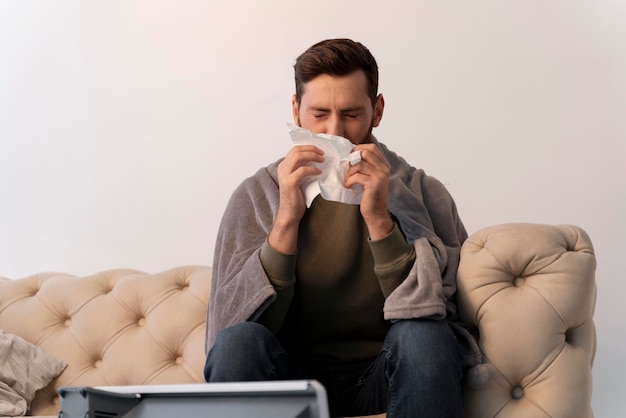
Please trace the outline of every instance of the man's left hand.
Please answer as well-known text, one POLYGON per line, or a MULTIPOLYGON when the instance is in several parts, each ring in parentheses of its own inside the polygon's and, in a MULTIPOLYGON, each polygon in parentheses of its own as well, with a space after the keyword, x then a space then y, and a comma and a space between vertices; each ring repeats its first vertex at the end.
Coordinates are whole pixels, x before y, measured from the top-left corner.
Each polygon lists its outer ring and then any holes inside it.
POLYGON ((378 240, 383 238, 391 232, 394 226, 394 222, 388 210, 387 203, 389 179, 390 175, 390 166, 378 147, 374 144, 360 144, 355 147, 353 151, 361 151, 361 161, 350 167, 346 174, 345 187, 349 188, 356 184, 362 185, 364 190, 360 207, 361 213, 368 227, 371 240, 378 240))

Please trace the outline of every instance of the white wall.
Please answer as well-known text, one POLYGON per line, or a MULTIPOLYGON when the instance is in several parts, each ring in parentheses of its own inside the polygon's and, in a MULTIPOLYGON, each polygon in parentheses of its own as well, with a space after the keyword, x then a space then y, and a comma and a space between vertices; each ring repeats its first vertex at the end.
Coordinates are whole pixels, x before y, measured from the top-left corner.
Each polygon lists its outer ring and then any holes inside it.
POLYGON ((231 191, 245 177, 284 154, 291 145, 284 124, 290 121, 290 97, 293 91, 292 65, 296 56, 315 41, 330 37, 351 37, 368 45, 379 61, 387 111, 376 136, 414 163, 445 182, 455 197, 468 230, 505 222, 573 223, 584 227, 594 240, 598 261, 597 278, 599 291, 596 315, 599 345, 595 368, 594 408, 598 417, 624 416, 626 334, 621 309, 626 292, 622 261, 626 248, 626 168, 626 1, 393 1, 172 1, 42 2, 6 0, 0 3, 0 275, 15 278, 50 269, 81 275, 121 266, 154 272, 183 264, 210 264, 218 223, 231 191))

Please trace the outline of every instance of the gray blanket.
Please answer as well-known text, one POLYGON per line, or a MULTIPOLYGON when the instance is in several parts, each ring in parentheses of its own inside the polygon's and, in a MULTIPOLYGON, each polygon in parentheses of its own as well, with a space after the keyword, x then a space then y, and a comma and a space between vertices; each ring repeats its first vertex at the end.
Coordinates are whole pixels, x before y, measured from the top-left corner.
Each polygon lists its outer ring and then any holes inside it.
MULTIPOLYGON (((391 166, 388 207, 397 220, 408 242, 415 246, 416 262, 405 280, 387 299, 384 306, 384 318, 391 321, 415 318, 447 319, 464 347, 464 363, 469 368, 481 363, 481 355, 475 340, 465 329, 458 319, 455 299, 457 271, 461 246, 467 235, 452 198, 445 187, 436 179, 413 167, 383 144, 376 141, 391 166)), ((259 254, 271 228, 278 208, 279 196, 277 171, 280 160, 260 170, 241 184, 232 195, 221 223, 216 242, 210 300, 207 316, 207 351, 211 347, 218 332, 226 327, 245 321, 254 321, 274 299, 276 294, 261 264, 259 254)))

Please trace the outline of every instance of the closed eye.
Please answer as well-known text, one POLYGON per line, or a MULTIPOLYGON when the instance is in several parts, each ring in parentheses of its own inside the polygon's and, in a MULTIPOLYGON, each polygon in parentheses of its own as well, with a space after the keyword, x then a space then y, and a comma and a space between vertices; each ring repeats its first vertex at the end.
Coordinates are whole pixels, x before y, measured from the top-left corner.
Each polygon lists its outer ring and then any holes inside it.
POLYGON ((364 110, 360 107, 354 107, 356 108, 352 108, 344 109, 341 113, 344 117, 351 118, 356 118, 362 115, 364 110))

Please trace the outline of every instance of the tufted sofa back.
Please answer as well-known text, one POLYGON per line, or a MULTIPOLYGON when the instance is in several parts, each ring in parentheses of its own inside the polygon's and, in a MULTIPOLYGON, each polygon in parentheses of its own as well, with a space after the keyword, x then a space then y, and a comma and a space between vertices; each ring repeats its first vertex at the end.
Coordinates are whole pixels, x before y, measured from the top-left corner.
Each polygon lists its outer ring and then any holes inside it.
POLYGON ((37 345, 46 352, 68 363, 67 369, 45 389, 38 392, 31 406, 31 415, 56 415, 60 405, 56 390, 59 386, 81 386, 162 384, 203 382, 205 315, 209 295, 211 271, 209 267, 183 267, 152 275, 133 270, 113 270, 86 277, 76 277, 66 274, 44 273, 17 280, 0 279, 0 329, 15 334, 37 345))
POLYGON ((556 226, 529 224, 506 224, 487 228, 473 234, 463 245, 458 276, 458 294, 461 316, 465 323, 479 332, 479 344, 494 373, 487 387, 476 390, 467 387, 464 393, 465 416, 469 418, 505 417, 588 418, 593 416, 591 409, 592 381, 591 370, 596 347, 596 336, 592 317, 596 298, 595 275, 596 261, 591 241, 583 230, 574 226, 556 226))
MULTIPOLYGON (((494 375, 485 388, 464 388, 465 418, 517 417, 550 418, 564 417, 591 418, 591 368, 595 352, 596 337, 592 318, 595 301, 595 257, 589 236, 578 227, 528 224, 505 224, 486 228, 472 234, 463 246, 457 284, 460 313, 466 325, 479 333, 479 344, 494 375)), ((210 287, 211 267, 186 266, 151 275, 133 270, 113 270, 85 277, 54 273, 39 274, 17 280, 0 279, 0 330, 18 335, 68 363, 68 368, 45 389, 38 392, 30 411, 32 415, 56 415, 59 408, 56 389, 60 386, 84 386, 194 383, 203 381, 205 319, 210 287)))

